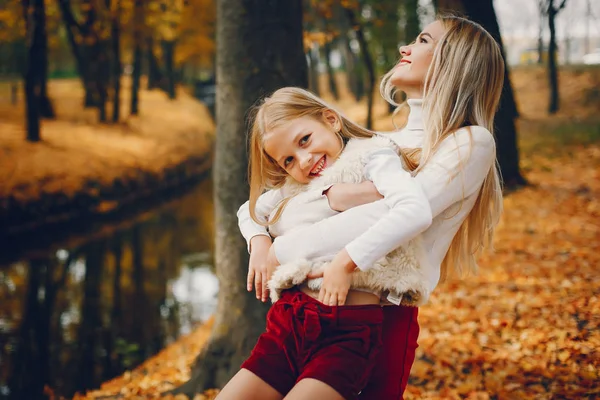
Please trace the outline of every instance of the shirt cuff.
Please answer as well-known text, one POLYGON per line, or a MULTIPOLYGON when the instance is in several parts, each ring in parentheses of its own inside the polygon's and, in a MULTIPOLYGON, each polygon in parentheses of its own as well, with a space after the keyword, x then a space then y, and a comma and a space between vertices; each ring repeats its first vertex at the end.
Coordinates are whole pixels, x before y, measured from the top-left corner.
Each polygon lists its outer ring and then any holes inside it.
POLYGON ((351 243, 346 246, 345 249, 352 260, 356 265, 358 269, 364 272, 367 271, 373 267, 374 261, 372 262, 365 257, 361 257, 360 254, 362 254, 361 250, 356 248, 356 246, 351 243))
POLYGON ((251 242, 254 237, 259 236, 266 236, 270 238, 270 235, 267 233, 257 233, 250 237, 250 238, 247 242, 247 247, 248 253, 251 253, 251 242))

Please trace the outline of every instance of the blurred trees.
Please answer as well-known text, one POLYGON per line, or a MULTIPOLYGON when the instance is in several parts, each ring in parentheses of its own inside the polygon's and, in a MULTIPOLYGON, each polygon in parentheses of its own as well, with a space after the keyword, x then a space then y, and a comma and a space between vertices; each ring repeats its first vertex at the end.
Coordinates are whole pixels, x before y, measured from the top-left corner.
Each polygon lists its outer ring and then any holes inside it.
POLYGON ((547 18, 550 35, 548 49, 548 74, 550 89, 550 95, 548 111, 551 114, 558 112, 559 106, 558 73, 557 68, 557 55, 556 32, 555 20, 557 15, 566 6, 566 0, 562 0, 559 4, 555 5, 555 0, 540 0, 540 6, 547 18))
MULTIPOLYGON (((121 117, 122 74, 132 75, 130 114, 139 113, 139 91, 142 74, 148 75, 149 86, 163 89, 170 98, 176 98, 176 85, 184 80, 188 83, 214 73, 214 36, 215 10, 213 0, 59 0, 52 2, 41 0, 5 0, 0 3, 0 51, 3 61, 0 72, 12 76, 23 73, 25 91, 27 95, 27 123, 29 140, 39 140, 39 117, 53 118, 54 111, 47 92, 48 71, 50 67, 66 76, 63 66, 70 63, 62 49, 67 45, 74 61, 75 71, 85 91, 84 106, 97 108, 99 122, 118 122, 121 117), (112 118, 109 117, 109 105, 112 105, 112 118), (146 51, 148 63, 142 62, 146 51), (53 28, 46 30, 47 23, 53 28)), ((17 102, 16 80, 13 85, 13 103, 17 102)))

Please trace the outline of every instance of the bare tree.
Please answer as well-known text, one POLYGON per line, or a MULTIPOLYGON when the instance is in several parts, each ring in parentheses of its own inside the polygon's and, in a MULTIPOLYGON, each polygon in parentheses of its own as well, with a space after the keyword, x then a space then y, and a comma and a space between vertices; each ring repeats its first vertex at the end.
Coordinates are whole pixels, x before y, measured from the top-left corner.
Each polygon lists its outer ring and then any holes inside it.
POLYGON ((537 47, 538 53, 538 61, 537 59, 538 64, 542 64, 544 59, 544 43, 543 39, 544 27, 546 23, 547 14, 546 12, 547 8, 545 4, 546 0, 539 0, 538 5, 539 16, 538 39, 537 47))
POLYGON ((113 57, 112 64, 113 94, 113 105, 112 122, 115 123, 119 121, 120 115, 120 94, 122 69, 120 43, 120 24, 121 4, 120 0, 116 0, 114 15, 111 16, 111 31, 112 53, 113 57))
POLYGON ((44 13, 43 15, 44 4, 44 0, 23 0, 23 8, 26 25, 27 36, 26 40, 27 46, 27 59, 25 75, 26 120, 27 130, 27 141, 36 142, 40 140, 40 97, 42 72, 45 48, 43 44, 45 40, 44 21, 44 13))
POLYGON ((548 23, 550 34, 550 38, 548 48, 548 74, 550 89, 550 95, 548 111, 551 115, 557 112, 559 108, 558 72, 557 67, 557 55, 556 32, 555 20, 558 13, 566 6, 566 0, 564 0, 556 7, 554 4, 554 0, 546 0, 546 12, 548 19, 548 23))
POLYGON ((132 79, 131 93, 130 114, 135 115, 139 114, 139 93, 141 76, 142 62, 142 47, 143 35, 142 31, 144 22, 144 11, 143 0, 135 0, 134 5, 134 23, 133 42, 134 42, 132 79))

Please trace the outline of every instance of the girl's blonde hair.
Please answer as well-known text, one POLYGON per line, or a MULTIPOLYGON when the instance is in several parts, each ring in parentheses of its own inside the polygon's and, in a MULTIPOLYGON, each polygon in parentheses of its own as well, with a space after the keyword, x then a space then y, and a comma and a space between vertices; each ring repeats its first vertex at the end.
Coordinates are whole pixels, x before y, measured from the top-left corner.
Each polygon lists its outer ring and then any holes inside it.
MULTIPOLYGON (((249 206, 251 218, 256 222, 262 225, 266 225, 257 218, 255 210, 257 201, 260 195, 267 189, 279 188, 285 183, 289 176, 285 170, 271 157, 267 154, 264 148, 264 135, 282 125, 302 117, 311 117, 326 124, 324 113, 328 111, 334 113, 340 123, 340 130, 335 133, 343 143, 352 138, 370 138, 377 134, 364 128, 349 120, 334 108, 318 97, 306 90, 294 87, 286 87, 277 90, 272 95, 261 100, 251 109, 250 119, 251 123, 250 140, 249 174, 250 192, 249 206)), ((280 216, 287 201, 285 199, 279 206, 275 215, 268 223, 274 224, 280 216)), ((416 164, 402 153, 403 157, 408 168, 416 169, 416 164)))
MULTIPOLYGON (((500 48, 492 36, 480 25, 462 17, 447 15, 436 18, 444 25, 446 31, 436 44, 431 63, 425 79, 423 93, 423 107, 425 135, 419 164, 414 173, 418 173, 424 167, 440 145, 443 140, 452 135, 460 128, 472 125, 482 126, 494 134, 494 116, 498 108, 504 80, 504 61, 500 48)), ((442 263, 440 280, 444 280, 451 269, 461 275, 466 272, 477 272, 476 254, 485 248, 491 248, 494 230, 502 212, 502 193, 498 169, 495 163, 488 172, 473 208, 458 230, 442 263)), ((398 106, 393 99, 395 89, 391 81, 393 69, 383 77, 380 89, 384 98, 389 102, 398 106)), ((454 174, 462 174, 461 169, 454 174)))
MULTIPOLYGON (((266 189, 280 188, 290 176, 272 157, 267 154, 264 148, 264 135, 298 118, 311 117, 321 122, 326 123, 324 112, 329 111, 335 114, 340 123, 340 130, 335 133, 342 143, 351 138, 371 138, 374 133, 354 123, 346 118, 339 112, 309 91, 294 87, 287 87, 276 90, 272 95, 261 100, 253 109, 252 126, 250 134, 250 148, 249 171, 250 195, 249 203, 250 215, 255 222, 265 225, 258 219, 255 211, 258 198, 266 189)), ((269 224, 275 223, 279 218, 287 201, 283 201, 269 224)))

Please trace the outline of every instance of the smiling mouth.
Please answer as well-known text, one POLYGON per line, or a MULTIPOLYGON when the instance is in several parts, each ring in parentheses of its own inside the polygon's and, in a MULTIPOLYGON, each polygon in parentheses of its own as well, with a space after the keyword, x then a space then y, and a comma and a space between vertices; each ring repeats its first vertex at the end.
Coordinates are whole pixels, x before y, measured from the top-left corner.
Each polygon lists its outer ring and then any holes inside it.
POLYGON ((411 62, 407 60, 401 60, 399 64, 399 65, 403 65, 410 64, 411 62))
POLYGON ((312 168, 310 171, 309 175, 312 176, 317 176, 325 169, 326 165, 326 160, 324 155, 312 168))

